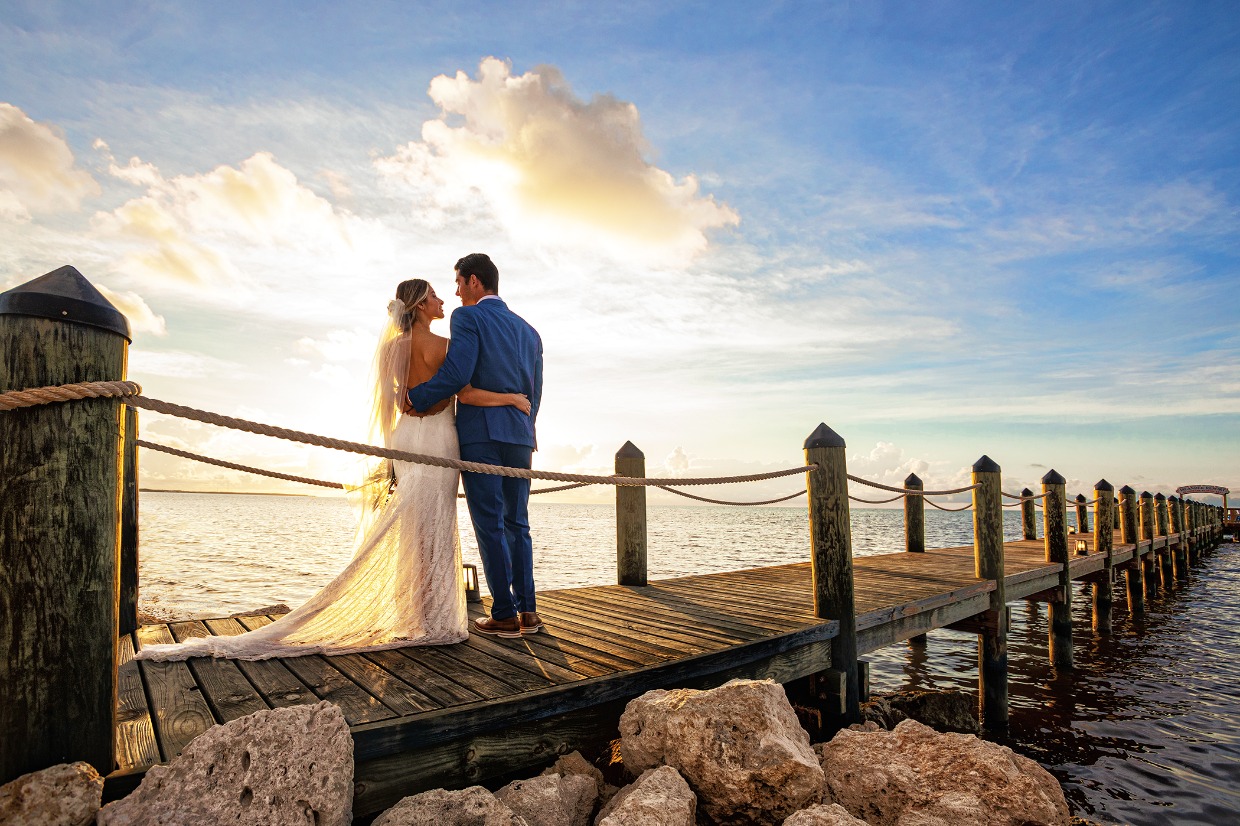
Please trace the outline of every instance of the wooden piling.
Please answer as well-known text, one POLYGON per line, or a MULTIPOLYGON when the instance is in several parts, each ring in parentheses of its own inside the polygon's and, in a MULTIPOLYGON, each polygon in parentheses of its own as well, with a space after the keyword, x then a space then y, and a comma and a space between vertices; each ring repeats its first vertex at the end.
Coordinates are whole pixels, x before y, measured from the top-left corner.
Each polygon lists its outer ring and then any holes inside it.
MULTIPOLYGON (((617 583, 621 585, 647 586, 647 527, 646 488, 642 486, 616 486, 617 572, 617 583)), ((615 471, 618 476, 645 477, 644 453, 629 440, 615 454, 615 471)))
POLYGON ((1155 528, 1154 505, 1152 494, 1144 490, 1139 496, 1139 517, 1140 537, 1141 541, 1149 543, 1146 553, 1141 557, 1144 585, 1147 597, 1152 597, 1157 593, 1159 576, 1158 571, 1157 556, 1153 549, 1155 536, 1155 528))
POLYGON ((831 667, 843 675, 844 687, 843 724, 851 724, 860 720, 859 703, 860 694, 850 520, 849 515, 845 440, 823 423, 810 434, 804 445, 806 465, 818 465, 806 473, 812 560, 811 568, 814 591, 814 608, 816 617, 839 621, 840 634, 831 641, 831 667))
POLYGON ((996 587, 990 598, 990 607, 983 619, 979 642, 979 697, 981 723, 989 731, 1002 731, 1008 726, 1007 620, 1004 572, 1003 523, 1000 466, 984 454, 972 467, 972 482, 980 486, 973 490, 973 519, 975 554, 975 574, 979 579, 995 581, 996 587))
MULTIPOLYGON (((84 760, 105 776, 112 771, 117 690, 116 671, 123 418, 117 399, 88 399, 0 412, 0 617, 0 785, 26 773, 62 763, 84 760)), ((0 294, 0 392, 86 381, 124 380, 129 332, 127 320, 73 267, 64 267, 0 294)))
MULTIPOLYGON (((925 551, 925 510, 924 497, 917 495, 905 495, 904 500, 904 520, 906 551, 920 553, 925 551)), ((910 473, 904 481, 904 489, 909 490, 920 491, 924 490, 924 484, 916 474, 910 473)))
POLYGON ((1021 503, 1022 529, 1022 537, 1026 540, 1037 540, 1035 506, 1035 501, 1031 498, 1034 492, 1027 487, 1020 492, 1023 499, 1021 503))
POLYGON ((1186 498, 1181 500, 1183 525, 1186 542, 1186 549, 1190 565, 1198 563, 1197 549, 1198 545, 1195 533, 1194 508, 1194 503, 1186 498))
POLYGON ((1133 545, 1133 557, 1124 567, 1126 597, 1130 614, 1138 616, 1144 615, 1144 596, 1142 584, 1142 568, 1138 552, 1138 519, 1135 490, 1126 484, 1119 491, 1120 496, 1121 544, 1133 545))
POLYGON ((1090 529, 1087 510, 1088 506, 1088 502, 1083 494, 1078 494, 1074 500, 1076 515, 1076 521, 1077 533, 1082 535, 1088 533, 1090 529))
POLYGON ((1102 576, 1093 584, 1093 608, 1092 618, 1094 632, 1105 636, 1112 632, 1113 586, 1113 530, 1114 487, 1103 478, 1095 484, 1094 523, 1094 553, 1103 555, 1103 565, 1102 576))
POLYGON ((1186 538, 1183 521, 1182 501, 1175 495, 1168 497, 1167 501, 1171 533, 1176 535, 1177 541, 1171 550, 1174 577, 1178 583, 1188 581, 1188 560, 1186 538))
POLYGON ((138 412, 135 407, 124 406, 123 481, 121 507, 118 630, 121 635, 132 633, 137 627, 137 609, 139 594, 138 568, 139 564, 139 500, 138 467, 138 412))
POLYGON ((1073 651, 1071 609, 1072 590, 1066 527, 1066 480, 1052 468, 1042 479, 1042 487, 1046 495, 1043 500, 1045 556, 1047 562, 1061 564, 1061 569, 1058 576, 1058 598, 1050 602, 1049 643, 1050 660, 1056 669, 1071 669, 1073 665, 1073 651))
POLYGON ((1155 505, 1156 535, 1165 543, 1158 551, 1157 556, 1161 587, 1168 591, 1172 589, 1175 581, 1172 559, 1172 554, 1168 537, 1169 524, 1167 503, 1165 495, 1160 492, 1154 498, 1155 505))

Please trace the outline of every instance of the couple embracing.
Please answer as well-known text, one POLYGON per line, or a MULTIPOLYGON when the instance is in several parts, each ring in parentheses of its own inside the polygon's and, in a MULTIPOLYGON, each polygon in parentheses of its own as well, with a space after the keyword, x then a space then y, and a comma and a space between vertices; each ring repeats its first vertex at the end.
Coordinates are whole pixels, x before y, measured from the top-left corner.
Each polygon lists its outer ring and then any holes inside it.
MULTIPOLYGON (((384 462, 370 476, 352 562, 330 583, 300 607, 271 624, 239 635, 196 638, 174 645, 149 645, 136 655, 143 659, 177 660, 200 656, 258 659, 316 654, 338 654, 464 641, 469 634, 456 515, 457 480, 462 482, 491 597, 491 616, 478 619, 471 627, 480 633, 514 638, 543 629, 536 608, 528 514, 529 480, 398 461, 384 462)), ((375 355, 371 434, 387 447, 406 452, 518 468, 530 468, 542 386, 542 343, 537 332, 498 297, 498 269, 486 254, 476 253, 460 258, 455 267, 456 293, 463 305, 452 313, 450 341, 431 332, 431 322, 444 317, 444 304, 427 281, 415 279, 400 283, 375 355)))

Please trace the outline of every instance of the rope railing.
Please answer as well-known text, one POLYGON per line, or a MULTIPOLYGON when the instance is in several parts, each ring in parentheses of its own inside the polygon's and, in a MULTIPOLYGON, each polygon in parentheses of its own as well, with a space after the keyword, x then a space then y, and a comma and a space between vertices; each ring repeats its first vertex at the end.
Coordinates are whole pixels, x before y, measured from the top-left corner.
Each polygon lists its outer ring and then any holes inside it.
POLYGON ((964 487, 948 490, 926 491, 889 486, 846 473, 848 479, 854 482, 878 489, 901 494, 903 496, 911 495, 924 497, 956 494, 976 490, 981 484, 979 483, 964 487))
POLYGON ((849 495, 849 500, 860 503, 871 504, 882 504, 892 502, 906 497, 902 494, 887 499, 873 500, 865 499, 849 495))
POLYGON ((951 512, 956 512, 968 510, 972 508, 972 503, 970 503, 958 508, 951 508, 940 505, 927 498, 926 502, 939 510, 951 512))
POLYGON ((1032 494, 1028 496, 1022 496, 1018 494, 1012 494, 1001 491, 1001 496, 1011 499, 1018 500, 1018 503, 1030 500, 1036 500, 1045 498, 1048 494, 1048 492, 1044 492, 1040 494, 1032 494))
POLYGON ((748 502, 740 502, 724 500, 718 500, 700 496, 677 490, 669 486, 663 485, 656 485, 659 489, 687 498, 712 504, 735 506, 756 506, 769 505, 787 501, 806 494, 806 490, 800 490, 784 497, 769 500, 748 502))

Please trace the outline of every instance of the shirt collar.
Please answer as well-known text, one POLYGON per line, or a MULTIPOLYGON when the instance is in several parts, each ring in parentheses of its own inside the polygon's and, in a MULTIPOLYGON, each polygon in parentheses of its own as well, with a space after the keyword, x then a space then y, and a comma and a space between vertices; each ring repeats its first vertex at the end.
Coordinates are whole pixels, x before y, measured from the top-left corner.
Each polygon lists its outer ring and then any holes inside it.
POLYGON ((476 303, 480 303, 483 301, 490 299, 494 299, 498 300, 500 297, 494 294, 487 294, 478 299, 476 303))

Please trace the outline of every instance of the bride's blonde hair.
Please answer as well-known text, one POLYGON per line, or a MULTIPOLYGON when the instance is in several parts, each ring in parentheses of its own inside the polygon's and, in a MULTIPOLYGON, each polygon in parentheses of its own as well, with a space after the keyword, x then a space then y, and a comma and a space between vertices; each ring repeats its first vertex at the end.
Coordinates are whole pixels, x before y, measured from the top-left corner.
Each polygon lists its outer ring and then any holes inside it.
POLYGON ((396 299, 404 303, 404 313, 400 318, 398 324, 402 332, 407 332, 412 326, 414 316, 418 307, 427 300, 430 290, 430 284, 424 279, 410 279, 401 282, 396 288, 396 299))

